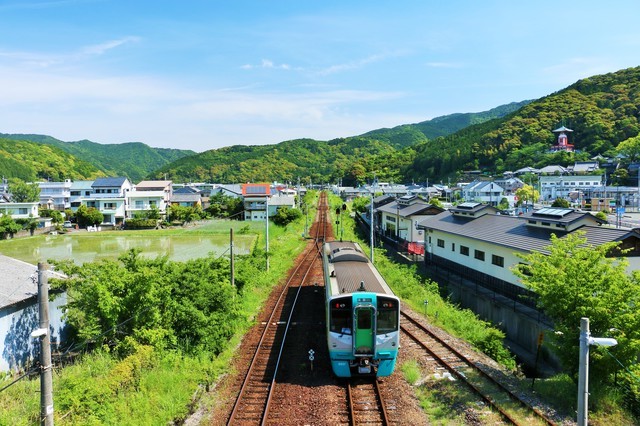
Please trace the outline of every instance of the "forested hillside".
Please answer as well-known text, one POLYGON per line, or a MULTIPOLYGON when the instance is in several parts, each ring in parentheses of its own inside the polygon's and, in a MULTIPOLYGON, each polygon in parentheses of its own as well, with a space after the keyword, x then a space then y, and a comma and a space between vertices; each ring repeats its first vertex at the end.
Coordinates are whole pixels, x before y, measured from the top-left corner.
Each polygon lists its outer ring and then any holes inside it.
POLYGON ((56 147, 28 141, 18 141, 4 138, 0 138, 0 174, 5 178, 18 178, 25 181, 32 181, 45 180, 60 181, 67 179, 82 180, 105 176, 105 173, 99 170, 93 165, 74 156, 56 147))
POLYGON ((101 144, 85 140, 74 142, 64 142, 49 136, 28 134, 0 134, 0 136, 9 139, 31 141, 54 146, 91 164, 106 175, 113 176, 125 176, 134 182, 138 182, 157 169, 178 159, 195 153, 195 151, 174 149, 153 148, 138 142, 133 142, 118 144, 101 144))
POLYGON ((398 182, 403 181, 415 156, 412 146, 428 142, 430 138, 448 134, 472 124, 503 116, 530 102, 525 101, 498 107, 486 112, 447 115, 419 123, 398 126, 391 129, 378 129, 359 136, 335 139, 327 142, 310 139, 300 139, 282 142, 276 145, 252 146, 236 146, 213 150, 179 160, 155 171, 151 178, 161 178, 165 176, 176 181, 244 182, 251 181, 272 181, 295 182, 299 179, 304 182, 335 182, 341 178, 344 185, 354 185, 367 179, 374 171, 379 179, 398 182))
POLYGON ((599 154, 614 156, 613 149, 621 142, 640 133, 639 117, 640 105, 640 66, 608 74, 583 79, 560 91, 531 103, 504 118, 468 127, 454 134, 419 144, 412 148, 416 153, 415 160, 406 170, 406 178, 418 180, 451 176, 462 170, 483 170, 493 174, 526 166, 541 167, 551 164, 567 164, 576 159, 587 159, 599 154), (574 130, 569 139, 581 153, 575 154, 560 153, 552 154, 548 152, 557 139, 551 130, 564 125, 574 130))
POLYGON ((525 100, 527 101, 515 102, 497 107, 487 111, 475 113, 458 113, 437 117, 429 120, 414 124, 408 124, 402 125, 389 129, 384 128, 371 131, 360 136, 364 137, 371 137, 388 142, 396 148, 400 149, 443 136, 447 136, 467 127, 473 125, 483 123, 490 120, 503 117, 517 110, 531 102, 531 100, 525 100))
MULTIPOLYGON (((374 174, 381 180, 399 182, 454 179, 464 170, 481 170, 491 175, 527 166, 542 167, 551 164, 567 165, 577 160, 585 160, 599 154, 614 157, 617 144, 640 134, 640 66, 581 80, 564 89, 538 100, 508 104, 482 113, 454 114, 419 123, 371 131, 359 136, 323 141, 300 139, 262 146, 233 146, 197 154, 191 151, 152 148, 140 143, 101 145, 89 141, 63 142, 50 137, 37 135, 0 135, 14 139, 27 139, 55 146, 89 162, 105 174, 127 176, 134 182, 144 178, 171 179, 176 182, 201 181, 233 183, 253 181, 311 182, 336 182, 341 179, 344 185, 355 185, 371 179, 374 174), (549 153, 557 137, 551 131, 562 125, 573 128, 569 141, 575 145, 577 153, 549 153)), ((81 165, 79 160, 59 162, 59 170, 46 172, 4 159, 1 164, 8 176, 29 176, 83 174, 68 170, 67 164, 81 165)), ((11 146, 6 146, 7 158, 12 158, 11 146)), ((84 165, 84 173, 91 173, 84 165)))

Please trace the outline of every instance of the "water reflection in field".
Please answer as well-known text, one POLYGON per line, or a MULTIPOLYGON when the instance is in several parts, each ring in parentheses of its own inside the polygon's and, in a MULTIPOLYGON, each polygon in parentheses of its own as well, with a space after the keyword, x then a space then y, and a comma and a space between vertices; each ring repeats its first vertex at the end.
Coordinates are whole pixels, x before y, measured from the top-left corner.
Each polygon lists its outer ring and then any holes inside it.
MULTIPOLYGON (((34 264, 40 261, 71 259, 78 264, 104 259, 117 259, 120 255, 133 248, 141 249, 141 255, 150 258, 167 255, 170 260, 183 261, 206 256, 210 253, 217 257, 229 252, 229 237, 222 235, 155 235, 151 233, 147 236, 110 233, 93 233, 89 234, 50 235, 4 241, 0 241, 0 254, 15 258, 34 264)), ((234 238, 234 254, 248 254, 255 235, 242 235, 234 238)))

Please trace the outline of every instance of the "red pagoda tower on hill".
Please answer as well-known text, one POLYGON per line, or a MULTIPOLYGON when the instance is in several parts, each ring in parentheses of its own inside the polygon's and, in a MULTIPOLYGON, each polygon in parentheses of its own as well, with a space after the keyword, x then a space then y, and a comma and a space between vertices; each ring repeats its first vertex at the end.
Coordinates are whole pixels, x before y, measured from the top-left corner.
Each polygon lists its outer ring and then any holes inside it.
POLYGON ((563 126, 559 128, 552 131, 554 133, 559 133, 558 138, 557 144, 551 147, 551 151, 559 151, 574 152, 574 145, 568 143, 568 139, 567 132, 573 132, 573 130, 563 126))

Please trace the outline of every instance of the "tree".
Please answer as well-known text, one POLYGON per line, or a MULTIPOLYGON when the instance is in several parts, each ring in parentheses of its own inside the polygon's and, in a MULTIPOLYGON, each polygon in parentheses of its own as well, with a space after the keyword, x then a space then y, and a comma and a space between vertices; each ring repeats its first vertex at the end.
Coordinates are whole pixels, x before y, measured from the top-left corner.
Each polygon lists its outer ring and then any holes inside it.
POLYGON ((273 222, 277 225, 281 226, 285 226, 291 222, 303 216, 300 210, 287 207, 288 206, 283 206, 278 209, 276 213, 272 218, 273 222))
POLYGON ((559 197, 555 199, 551 205, 551 207, 568 208, 570 207, 570 205, 569 201, 561 197, 559 197))
POLYGON ((524 204, 525 205, 530 202, 533 203, 538 200, 540 196, 539 193, 533 186, 525 184, 520 188, 516 190, 515 194, 518 198, 518 205, 524 204))
POLYGON ((629 138, 619 143, 619 144, 616 148, 616 152, 626 157, 627 161, 630 163, 632 163, 639 159, 640 159, 640 135, 629 138))
POLYGON ((15 221, 10 215, 0 215, 0 234, 4 240, 8 234, 12 236, 19 231, 22 230, 22 226, 15 221))
POLYGON ((39 201, 40 197, 40 188, 37 183, 26 183, 22 181, 18 180, 13 180, 9 185, 8 191, 10 192, 12 197, 12 201, 19 203, 30 202, 35 202, 39 201))
MULTIPOLYGON (((569 373, 576 377, 578 370, 579 347, 578 343, 580 318, 588 316, 592 335, 602 337, 615 337, 618 341, 618 346, 608 349, 626 366, 637 362, 637 355, 640 350, 640 274, 636 271, 630 277, 625 270, 629 262, 624 258, 607 257, 613 254, 620 254, 616 243, 609 243, 596 246, 588 245, 583 233, 577 232, 562 238, 552 235, 548 253, 535 252, 520 256, 524 262, 514 267, 513 271, 526 287, 534 291, 538 296, 539 305, 554 323, 555 333, 550 339, 556 353, 569 373)), ((604 377, 620 369, 619 365, 598 348, 594 348, 591 357, 593 372, 604 377)))
POLYGON ((82 227, 98 225, 102 223, 104 219, 104 215, 98 210, 93 207, 88 207, 85 205, 81 205, 76 212, 76 218, 78 226, 82 227))
POLYGON ((146 259, 139 256, 139 250, 129 250, 116 261, 88 262, 78 266, 69 261, 54 262, 55 266, 66 274, 69 278, 65 280, 51 280, 53 288, 65 288, 70 296, 64 314, 67 322, 81 339, 92 340, 99 344, 107 344, 126 351, 130 340, 160 348, 173 348, 178 347, 187 352, 193 352, 201 349, 215 354, 220 353, 234 332, 239 317, 238 300, 228 278, 228 259, 203 258, 185 262, 170 262, 165 257, 146 259))

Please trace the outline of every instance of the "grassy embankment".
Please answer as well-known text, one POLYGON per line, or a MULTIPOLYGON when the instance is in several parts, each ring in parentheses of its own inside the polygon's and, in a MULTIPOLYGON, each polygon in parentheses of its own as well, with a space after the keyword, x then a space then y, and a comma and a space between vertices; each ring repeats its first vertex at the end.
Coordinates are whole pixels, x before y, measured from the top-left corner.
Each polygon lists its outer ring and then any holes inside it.
MULTIPOLYGON (((105 349, 83 354, 74 365, 55 368, 53 377, 54 391, 55 423, 63 425, 120 424, 165 424, 187 418, 205 389, 227 370, 234 350, 243 335, 252 324, 253 320, 273 286, 287 273, 305 243, 301 237, 304 227, 304 218, 283 228, 271 225, 269 230, 270 256, 270 268, 267 273, 262 267, 253 274, 253 282, 239 295, 243 321, 237 325, 237 332, 220 355, 216 357, 206 353, 188 354, 175 350, 158 353, 145 347, 121 360, 105 349)), ((40 404, 38 375, 31 379, 23 379, 0 393, 0 425, 26 425, 38 423, 40 404)), ((150 237, 172 233, 219 233, 228 235, 230 226, 234 226, 234 233, 256 233, 255 248, 264 252, 264 224, 240 222, 217 221, 177 230, 131 231, 150 237)), ((10 383, 13 377, 7 376, 0 383, 0 388, 10 383)), ((126 231, 116 231, 121 235, 127 235, 126 231)), ((315 209, 309 212, 311 218, 315 209)))
MULTIPOLYGON (((426 315, 431 323, 470 343, 480 351, 490 356, 517 375, 515 359, 502 344, 504 333, 487 322, 480 319, 470 310, 460 308, 439 296, 437 284, 419 275, 416 268, 391 261, 387 256, 384 249, 375 248, 374 259, 378 269, 397 295, 417 313, 426 315)), ((448 380, 430 388, 423 385, 416 386, 416 394, 425 410, 434 424, 450 424, 465 423, 464 412, 452 410, 453 401, 471 405, 476 401, 467 397, 468 392, 462 386, 457 389, 448 380)), ((605 389, 596 383, 591 383, 592 394, 590 400, 593 404, 589 417, 590 425, 634 425, 637 421, 622 407, 622 397, 618 392, 605 389)), ((558 411, 572 419, 577 409, 577 385, 566 373, 544 379, 535 379, 535 392, 558 411)), ((370 250, 368 238, 363 240, 353 218, 343 213, 343 240, 357 240, 366 251, 370 250)), ((424 383, 417 362, 413 360, 399 367, 406 379, 411 384, 424 383)), ((521 389, 530 390, 532 381, 519 375, 521 389)), ((329 199, 333 206, 339 206, 342 202, 338 197, 329 199)), ((330 210, 334 215, 335 207, 330 210)))

